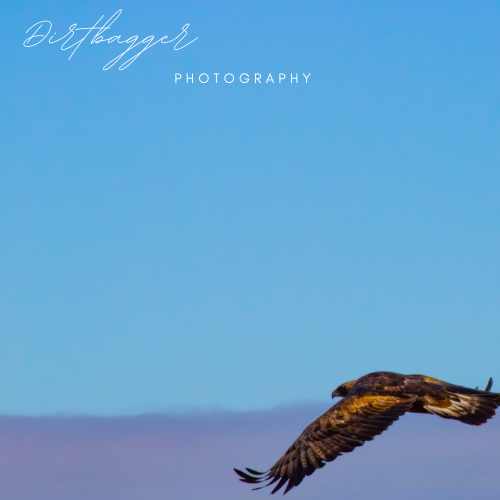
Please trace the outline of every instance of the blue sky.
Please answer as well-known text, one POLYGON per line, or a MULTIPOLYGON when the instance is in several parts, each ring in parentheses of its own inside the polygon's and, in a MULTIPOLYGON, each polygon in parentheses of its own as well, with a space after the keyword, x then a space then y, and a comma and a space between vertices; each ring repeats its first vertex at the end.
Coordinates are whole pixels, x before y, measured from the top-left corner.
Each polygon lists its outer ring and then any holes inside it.
POLYGON ((497 376, 500 343, 499 200, 500 8, 499 2, 263 2, 124 2, 103 7, 102 2, 20 1, 1 4, 5 44, 0 56, 2 163, 0 170, 0 379, 1 413, 13 415, 89 414, 116 415, 199 409, 256 410, 301 401, 326 401, 337 384, 375 370, 423 373, 465 385, 484 385, 490 375, 497 376), (119 10, 124 10, 109 32, 114 35, 176 36, 187 22, 194 43, 177 52, 169 45, 152 47, 125 70, 101 68, 119 53, 116 45, 82 43, 70 61, 58 44, 23 48, 29 26, 46 19, 61 36, 72 23, 87 27, 119 10), (307 83, 173 83, 175 73, 311 74, 307 83))

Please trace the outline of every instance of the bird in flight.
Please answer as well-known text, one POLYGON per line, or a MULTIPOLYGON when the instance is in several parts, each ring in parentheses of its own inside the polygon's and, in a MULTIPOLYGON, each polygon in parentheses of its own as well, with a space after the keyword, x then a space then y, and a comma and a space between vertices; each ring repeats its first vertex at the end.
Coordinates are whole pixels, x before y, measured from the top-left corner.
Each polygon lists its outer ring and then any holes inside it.
POLYGON ((284 494, 301 483, 304 478, 344 453, 352 451, 383 432, 406 412, 430 414, 459 421, 471 425, 481 425, 493 416, 500 403, 500 394, 490 392, 493 382, 491 377, 484 392, 444 382, 424 375, 405 375, 389 372, 374 372, 355 380, 341 384, 332 394, 332 398, 339 396, 343 398, 321 416, 306 427, 302 433, 279 460, 267 472, 261 472, 248 468, 244 470, 234 469, 241 481, 251 484, 267 483, 253 489, 258 489, 275 484, 272 494, 286 485, 284 494))

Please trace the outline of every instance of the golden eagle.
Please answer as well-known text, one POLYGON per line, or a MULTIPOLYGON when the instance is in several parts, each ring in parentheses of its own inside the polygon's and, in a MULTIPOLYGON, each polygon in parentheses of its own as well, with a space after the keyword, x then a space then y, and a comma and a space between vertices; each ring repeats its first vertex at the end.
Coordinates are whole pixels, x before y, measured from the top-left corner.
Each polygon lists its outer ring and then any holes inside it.
POLYGON ((355 380, 341 384, 332 394, 332 398, 339 396, 343 398, 307 427, 279 460, 267 472, 261 472, 248 468, 244 471, 234 469, 243 482, 253 484, 268 482, 254 490, 277 483, 271 493, 275 493, 286 484, 285 493, 301 483, 304 478, 344 453, 352 451, 383 432, 402 415, 407 412, 431 414, 473 425, 481 425, 493 416, 500 403, 500 394, 489 392, 493 383, 491 377, 485 391, 455 385, 422 375, 405 375, 389 372, 374 372, 355 380))

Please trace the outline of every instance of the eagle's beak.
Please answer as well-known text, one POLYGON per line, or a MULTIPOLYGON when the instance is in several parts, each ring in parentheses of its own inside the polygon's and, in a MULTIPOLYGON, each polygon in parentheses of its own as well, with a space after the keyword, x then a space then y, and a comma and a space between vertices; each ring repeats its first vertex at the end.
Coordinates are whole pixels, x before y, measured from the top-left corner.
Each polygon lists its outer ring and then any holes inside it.
POLYGON ((334 398, 339 396, 339 395, 336 390, 334 390, 331 395, 331 398, 334 399, 334 398))

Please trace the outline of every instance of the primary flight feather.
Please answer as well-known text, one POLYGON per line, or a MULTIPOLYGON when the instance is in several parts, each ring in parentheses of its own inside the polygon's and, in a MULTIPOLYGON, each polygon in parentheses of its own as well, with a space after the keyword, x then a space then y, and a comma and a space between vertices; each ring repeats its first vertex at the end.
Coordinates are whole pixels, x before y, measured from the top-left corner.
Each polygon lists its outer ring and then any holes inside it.
POLYGON ((258 489, 275 484, 272 494, 286 485, 284 493, 301 483, 304 478, 344 453, 352 451, 383 432, 404 413, 408 412, 434 414, 444 418, 453 419, 472 425, 481 425, 493 416, 500 403, 500 394, 489 392, 493 383, 491 377, 485 391, 459 386, 421 375, 405 375, 389 372, 374 372, 355 380, 340 385, 332 394, 332 398, 338 396, 343 398, 307 427, 279 460, 267 472, 261 472, 248 468, 244 471, 234 469, 241 481, 252 484, 267 483, 254 489, 258 489))

